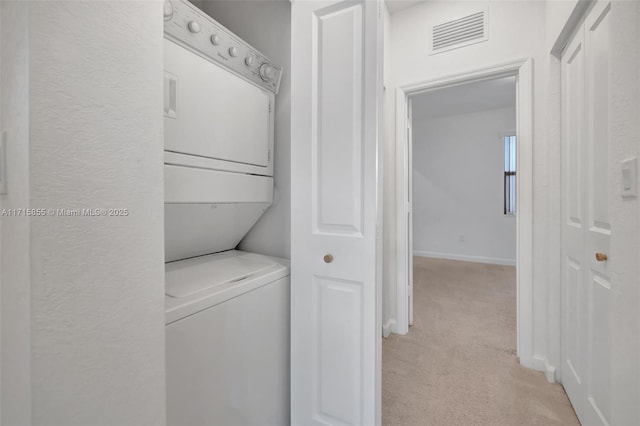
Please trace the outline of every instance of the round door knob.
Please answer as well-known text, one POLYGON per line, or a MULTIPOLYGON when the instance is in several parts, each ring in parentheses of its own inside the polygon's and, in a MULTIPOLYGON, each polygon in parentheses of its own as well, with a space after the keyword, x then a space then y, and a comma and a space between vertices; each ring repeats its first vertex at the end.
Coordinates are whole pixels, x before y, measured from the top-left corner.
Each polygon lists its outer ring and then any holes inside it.
POLYGON ((595 253, 595 257, 598 262, 603 262, 608 260, 608 256, 604 253, 597 252, 599 253, 595 253))
POLYGON ((236 47, 230 47, 229 50, 229 55, 232 57, 236 57, 238 55, 239 51, 240 50, 236 47))
POLYGON ((326 254, 323 258, 324 262, 327 263, 331 263, 333 260, 333 256, 330 254, 326 254))
POLYGON ((211 44, 215 45, 216 46, 220 44, 221 40, 219 35, 215 34, 210 36, 210 40, 211 44))

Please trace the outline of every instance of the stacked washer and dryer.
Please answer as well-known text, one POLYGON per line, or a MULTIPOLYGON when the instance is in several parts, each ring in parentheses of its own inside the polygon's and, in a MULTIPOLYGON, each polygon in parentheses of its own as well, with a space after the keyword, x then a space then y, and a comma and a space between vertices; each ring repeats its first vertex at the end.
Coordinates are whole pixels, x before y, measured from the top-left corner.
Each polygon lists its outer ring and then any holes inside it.
POLYGON ((167 419, 169 425, 246 425, 287 424, 289 415, 289 269, 287 260, 233 250, 273 201, 273 178, 274 103, 282 71, 267 58, 186 0, 166 0, 164 9, 165 57, 164 95, 165 205, 167 419))

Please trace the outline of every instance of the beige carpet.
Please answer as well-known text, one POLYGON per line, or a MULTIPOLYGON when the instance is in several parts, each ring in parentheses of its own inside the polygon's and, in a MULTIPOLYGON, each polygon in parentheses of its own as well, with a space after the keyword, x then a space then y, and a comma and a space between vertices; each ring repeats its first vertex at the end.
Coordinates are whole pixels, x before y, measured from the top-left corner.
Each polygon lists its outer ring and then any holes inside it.
POLYGON ((414 323, 407 336, 392 335, 383 341, 382 425, 572 425, 579 424, 561 385, 547 383, 542 373, 520 367, 516 358, 516 302, 515 268, 511 267, 416 257, 414 269, 414 323))

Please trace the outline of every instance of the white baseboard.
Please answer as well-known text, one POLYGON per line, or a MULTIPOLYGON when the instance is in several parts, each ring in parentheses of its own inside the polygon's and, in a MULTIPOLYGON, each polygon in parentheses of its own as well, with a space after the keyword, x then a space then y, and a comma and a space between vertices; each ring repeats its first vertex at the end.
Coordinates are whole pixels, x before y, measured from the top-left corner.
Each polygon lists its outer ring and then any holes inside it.
POLYGON ((396 327, 396 323, 395 319, 388 319, 383 326, 383 337, 385 338, 389 336, 392 332, 397 333, 396 327))
POLYGON ((470 262, 500 265, 513 266, 517 265, 515 259, 492 258, 488 257, 472 256, 443 253, 429 252, 414 250, 413 253, 414 256, 427 257, 441 259, 464 261, 470 262))
POLYGON ((557 381, 556 372, 556 368, 550 364, 546 358, 540 355, 534 355, 532 358, 533 365, 533 369, 544 372, 546 380, 550 383, 556 383, 557 381))

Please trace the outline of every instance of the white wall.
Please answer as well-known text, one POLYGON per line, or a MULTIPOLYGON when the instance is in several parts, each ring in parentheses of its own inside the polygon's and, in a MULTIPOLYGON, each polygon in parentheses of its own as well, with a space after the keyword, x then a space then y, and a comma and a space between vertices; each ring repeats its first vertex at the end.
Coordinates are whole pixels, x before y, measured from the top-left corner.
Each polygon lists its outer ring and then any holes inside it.
POLYGON ((395 284, 396 278, 395 256, 396 252, 396 215, 395 198, 389 200, 389 194, 394 195, 395 175, 395 96, 392 71, 391 42, 391 18, 385 2, 383 10, 383 80, 384 84, 383 105, 384 125, 383 146, 383 250, 382 319, 384 336, 388 336, 394 326, 397 301, 395 284))
POLYGON ((612 225, 611 254, 610 258, 612 271, 612 296, 609 309, 609 329, 611 333, 610 349, 611 397, 611 424, 621 425, 640 424, 640 287, 639 283, 640 271, 640 203, 638 199, 625 199, 621 197, 621 179, 620 162, 631 157, 640 157, 640 82, 637 71, 640 67, 640 2, 615 1, 611 9, 611 45, 616 47, 611 50, 610 82, 611 86, 610 135, 610 183, 610 210, 612 225))
POLYGON ((560 35, 576 7, 581 0, 547 0, 545 4, 546 30, 545 31, 546 37, 549 42, 547 46, 548 51, 551 51, 553 45, 560 35))
MULTIPOLYGON (((391 17, 392 31, 393 79, 395 85, 425 80, 529 56, 534 58, 534 200, 534 297, 533 302, 534 324, 534 367, 547 370, 553 375, 553 367, 560 366, 560 216, 561 194, 560 190, 561 162, 559 91, 559 61, 549 54, 565 26, 563 21, 575 15, 576 1, 570 0, 563 4, 530 1, 490 2, 490 38, 488 42, 430 57, 426 55, 426 22, 451 14, 458 14, 475 3, 453 2, 430 2, 399 12, 391 17)), ((640 290, 636 282, 640 272, 640 208, 638 200, 623 200, 620 196, 620 178, 619 163, 622 159, 640 155, 640 82, 637 77, 637 70, 640 66, 640 2, 613 1, 611 14, 612 42, 614 46, 611 67, 612 96, 611 151, 611 213, 614 236, 611 243, 611 258, 617 257, 612 282, 613 298, 610 305, 611 355, 612 388, 611 400, 612 424, 639 424, 640 420, 640 290)), ((387 202, 395 202, 395 194, 386 193, 387 202)), ((390 311, 388 320, 392 320, 394 312, 390 311)), ((585 7, 580 0, 577 7, 585 7)))
MULTIPOLYGON (((0 131, 3 127, 2 123, 2 107, 1 109, 2 89, 1 79, 2 73, 2 58, 1 60, 2 52, 2 9, 0 5, 0 131)), ((2 367, 1 356, 0 358, 0 423, 2 420, 2 385, 1 387, 2 379, 2 367)), ((1 299, 2 291, 2 275, 0 271, 0 335, 1 337, 2 323, 2 297, 1 299)), ((1 269, 2 251, 1 247, 2 235, 2 221, 0 217, 0 267, 1 269)), ((0 336, 0 355, 2 352, 2 342, 0 336)), ((0 197, 0 209, 2 209, 3 205, 2 199, 0 197)))
MULTIPOLYGON (((30 323, 31 319, 30 296, 30 255, 29 220, 22 217, 0 216, 2 231, 0 235, 0 247, 1 317, 1 327, 2 413, 1 424, 18 425, 31 424, 31 344, 30 323)), ((0 74, 2 98, 1 104, 3 130, 7 132, 8 143, 6 149, 7 181, 9 185, 9 193, 0 197, 3 209, 26 208, 30 206, 29 181, 29 3, 4 1, 0 3, 2 19, 0 74)))
POLYGON ((490 110, 458 115, 419 119, 420 110, 413 108, 413 247, 415 255, 503 264, 515 265, 516 243, 516 216, 504 214, 503 182, 504 178, 504 154, 503 133, 516 130, 516 114, 515 107, 490 110))
MULTIPOLYGON (((480 1, 426 2, 399 12, 391 16, 391 46, 393 82, 395 86, 418 82, 486 67, 528 57, 533 58, 533 115, 534 194, 533 199, 534 231, 533 252, 534 285, 533 315, 534 331, 533 342, 534 358, 541 360, 542 366, 548 355, 547 327, 559 327, 558 323, 548 325, 546 309, 550 277, 546 268, 550 260, 548 238, 550 226, 549 206, 550 196, 549 187, 552 183, 547 161, 549 144, 546 138, 547 129, 546 120, 548 77, 548 55, 545 49, 545 2, 524 0, 515 2, 493 1, 488 3, 480 1), (485 4, 489 5, 489 41, 431 56, 428 55, 428 22, 437 22, 461 16, 477 10, 485 4)), ((385 195, 389 202, 395 202, 395 192, 385 195)), ((392 321, 396 313, 391 311, 386 321, 392 321)), ((557 365, 559 359, 552 359, 551 363, 557 365)))
POLYGON ((284 68, 279 94, 276 96, 274 158, 274 202, 240 243, 240 249, 290 259, 290 225, 291 195, 290 150, 291 146, 290 127, 290 105, 291 91, 290 87, 291 37, 291 4, 288 0, 222 1, 199 0, 193 3, 270 58, 275 64, 284 68))
POLYGON ((9 192, 2 205, 24 208, 128 208, 128 217, 32 217, 2 218, 2 347, 13 349, 2 353, 3 424, 165 424, 164 321, 163 186, 162 169, 162 2, 56 2, 2 2, 2 93, 2 99, 3 123, 9 132, 9 192))

